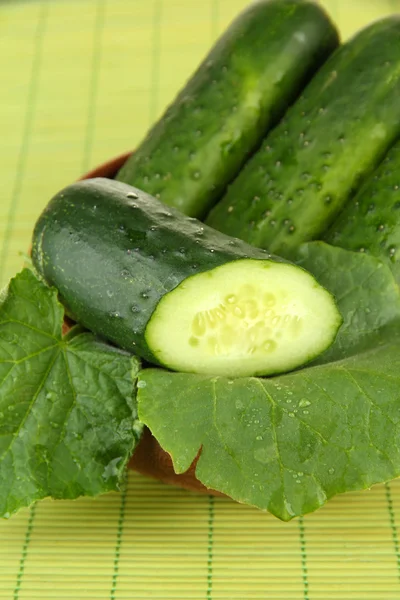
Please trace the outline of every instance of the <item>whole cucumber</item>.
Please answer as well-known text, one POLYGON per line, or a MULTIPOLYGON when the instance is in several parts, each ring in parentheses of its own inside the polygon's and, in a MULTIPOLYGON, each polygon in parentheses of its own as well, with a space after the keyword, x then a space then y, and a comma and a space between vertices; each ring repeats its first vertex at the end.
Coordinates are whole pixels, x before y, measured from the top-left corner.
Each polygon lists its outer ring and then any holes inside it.
POLYGON ((227 234, 237 236, 254 245, 266 248, 286 257, 302 242, 319 238, 368 175, 376 168, 400 133, 400 16, 393 16, 374 23, 359 33, 335 52, 315 76, 281 122, 264 140, 261 148, 244 167, 223 198, 206 219, 209 225, 227 234))
POLYGON ((334 300, 305 270, 215 231, 131 186, 106 179, 94 179, 71 185, 54 197, 37 222, 33 238, 33 263, 48 283, 56 287, 70 314, 81 324, 125 349, 138 354, 149 361, 177 370, 236 376, 274 373, 292 369, 313 358, 332 343, 341 322, 334 300))
POLYGON ((369 253, 385 262, 391 269, 398 284, 400 284, 400 143, 397 143, 388 153, 384 160, 346 206, 323 237, 324 241, 343 248, 349 250, 369 253))
POLYGON ((277 121, 313 74, 339 44, 337 30, 321 7, 312 2, 301 0, 262 0, 253 4, 237 17, 217 43, 165 113, 148 134, 117 175, 117 179, 140 188, 190 216, 202 218, 219 198, 266 133, 277 121))

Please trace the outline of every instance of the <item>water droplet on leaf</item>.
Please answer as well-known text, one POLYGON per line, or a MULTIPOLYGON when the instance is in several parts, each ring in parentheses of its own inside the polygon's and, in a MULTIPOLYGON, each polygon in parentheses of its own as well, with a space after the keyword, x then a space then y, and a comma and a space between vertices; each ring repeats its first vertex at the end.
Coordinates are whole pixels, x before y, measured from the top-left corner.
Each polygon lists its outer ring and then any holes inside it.
POLYGON ((301 399, 299 403, 299 407, 305 407, 310 406, 311 402, 308 399, 304 398, 302 399, 301 399))

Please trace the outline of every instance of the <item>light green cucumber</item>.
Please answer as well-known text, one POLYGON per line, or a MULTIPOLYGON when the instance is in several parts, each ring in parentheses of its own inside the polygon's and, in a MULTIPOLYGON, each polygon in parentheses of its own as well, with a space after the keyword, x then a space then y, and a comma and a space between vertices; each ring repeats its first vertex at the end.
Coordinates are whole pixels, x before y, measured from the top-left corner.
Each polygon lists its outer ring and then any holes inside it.
POLYGON ((372 24, 359 33, 335 52, 315 76, 281 122, 264 140, 261 148, 244 167, 223 198, 211 212, 206 221, 211 226, 225 233, 239 237, 254 245, 267 248, 272 252, 288 257, 300 243, 320 237, 364 181, 381 161, 400 133, 400 16, 392 16, 372 24))
POLYGON ((262 0, 252 4, 235 19, 161 118, 153 127, 117 175, 117 179, 142 189, 188 215, 202 218, 223 193, 228 183, 234 178, 266 133, 277 121, 314 73, 338 45, 338 35, 336 29, 322 8, 315 3, 302 0, 262 0))
POLYGON ((382 260, 391 268, 396 280, 400 285, 400 143, 397 143, 389 152, 382 163, 350 201, 323 237, 326 242, 344 249, 368 253, 382 260))

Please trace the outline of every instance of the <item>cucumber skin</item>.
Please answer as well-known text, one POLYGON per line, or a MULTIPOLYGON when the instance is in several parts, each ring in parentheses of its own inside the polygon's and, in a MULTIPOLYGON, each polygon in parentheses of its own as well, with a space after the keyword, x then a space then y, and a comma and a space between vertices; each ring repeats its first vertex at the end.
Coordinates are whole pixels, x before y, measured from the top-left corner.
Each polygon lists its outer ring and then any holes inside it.
POLYGON ((388 153, 384 160, 373 174, 365 183, 347 205, 323 237, 327 243, 353 251, 366 252, 384 261, 391 269, 396 281, 400 285, 400 143, 396 143, 388 153))
POLYGON ((224 197, 211 212, 206 220, 209 225, 225 233, 239 237, 250 243, 287 257, 303 242, 318 238, 333 221, 348 199, 379 163, 400 133, 400 56, 396 49, 400 43, 400 17, 390 17, 371 25, 335 52, 317 74, 281 122, 264 141, 261 148, 245 166, 224 197))
POLYGON ((97 178, 76 183, 64 189, 52 199, 37 221, 33 234, 32 257, 34 266, 49 284, 57 288, 69 315, 82 325, 126 350, 138 354, 153 364, 159 364, 145 340, 144 334, 146 326, 160 299, 188 277, 238 259, 248 258, 286 262, 252 246, 214 231, 195 219, 187 217, 175 209, 167 207, 147 194, 126 184, 107 179, 97 178), (137 200, 127 196, 136 192, 137 200))
POLYGON ((237 18, 218 42, 168 109, 119 172, 115 178, 144 190, 188 215, 203 218, 211 206, 221 197, 227 186, 259 144, 268 129, 276 123, 316 70, 339 44, 338 33, 323 9, 314 3, 297 0, 263 0, 252 5, 237 18))

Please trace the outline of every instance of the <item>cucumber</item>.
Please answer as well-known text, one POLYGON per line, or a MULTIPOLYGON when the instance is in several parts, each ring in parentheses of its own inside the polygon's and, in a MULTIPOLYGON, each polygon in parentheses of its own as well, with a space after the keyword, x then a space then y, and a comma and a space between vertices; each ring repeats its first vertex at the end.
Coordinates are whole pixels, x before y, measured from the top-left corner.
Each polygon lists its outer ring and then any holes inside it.
POLYGON ((400 285, 400 143, 396 143, 388 153, 384 160, 377 169, 364 184, 343 210, 327 232, 323 236, 324 241, 336 246, 349 250, 368 253, 384 261, 391 269, 396 280, 400 285))
POLYGON ((374 23, 359 33, 335 52, 315 76, 281 122, 264 140, 261 148, 245 166, 206 220, 209 225, 227 234, 237 236, 254 245, 267 248, 273 252, 289 258, 300 243, 319 237, 333 221, 343 206, 380 162, 400 133, 400 16, 393 16, 374 23))
POLYGON ((317 4, 299 0, 265 0, 253 4, 236 18, 208 55, 168 109, 119 172, 116 179, 137 186, 190 216, 202 218, 221 196, 227 185, 236 175, 245 161, 259 144, 266 132, 281 116, 315 71, 338 45, 337 31, 325 12, 317 4))
POLYGON ((175 370, 236 376, 275 373, 292 369, 315 357, 331 344, 341 323, 341 319, 332 296, 303 269, 208 228, 200 222, 164 205, 149 195, 120 182, 99 178, 76 183, 57 194, 39 218, 33 234, 33 263, 48 283, 56 287, 70 315, 81 324, 125 349, 135 353, 149 361, 175 370))

